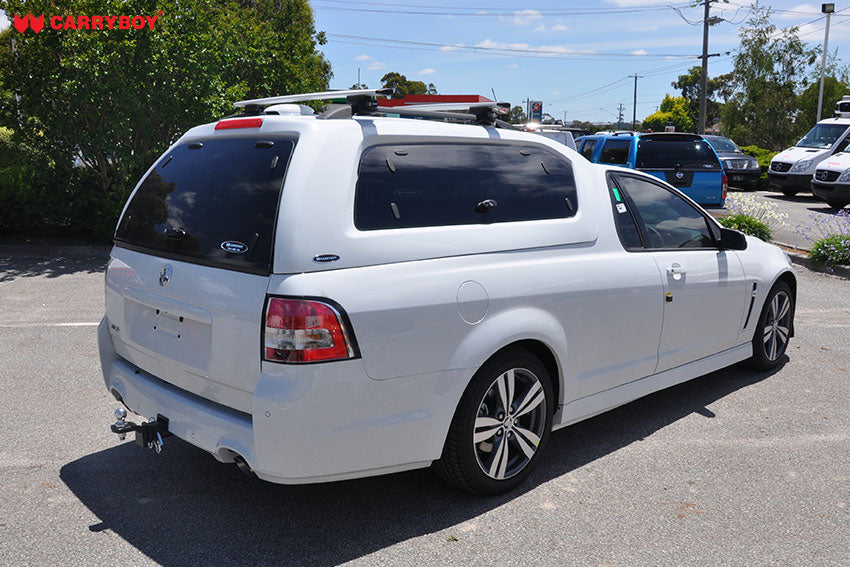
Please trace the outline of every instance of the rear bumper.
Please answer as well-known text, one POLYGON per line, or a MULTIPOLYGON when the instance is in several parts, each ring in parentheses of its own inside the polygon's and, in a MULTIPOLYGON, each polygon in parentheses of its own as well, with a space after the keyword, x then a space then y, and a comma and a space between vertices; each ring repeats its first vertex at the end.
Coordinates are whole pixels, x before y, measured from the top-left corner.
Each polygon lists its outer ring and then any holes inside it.
POLYGON ((129 410, 146 417, 161 415, 169 419, 169 433, 212 454, 218 461, 231 462, 240 455, 261 479, 284 484, 297 484, 349 479, 425 467, 440 456, 449 425, 470 371, 455 371, 379 381, 369 379, 361 359, 317 365, 284 366, 267 363, 253 397, 253 408, 250 414, 232 409, 171 385, 144 371, 117 355, 104 318, 98 329, 99 351, 106 388, 122 400, 129 410))
POLYGON ((770 184, 779 189, 790 189, 798 191, 810 191, 810 183, 812 178, 812 174, 793 174, 779 173, 768 171, 768 177, 770 184))
POLYGON ((817 197, 825 201, 846 202, 850 203, 850 184, 824 183, 813 180, 811 182, 811 192, 817 197))
POLYGON ((753 188, 759 185, 761 177, 761 170, 755 170, 751 171, 743 170, 727 170, 727 176, 729 185, 735 187, 753 188))

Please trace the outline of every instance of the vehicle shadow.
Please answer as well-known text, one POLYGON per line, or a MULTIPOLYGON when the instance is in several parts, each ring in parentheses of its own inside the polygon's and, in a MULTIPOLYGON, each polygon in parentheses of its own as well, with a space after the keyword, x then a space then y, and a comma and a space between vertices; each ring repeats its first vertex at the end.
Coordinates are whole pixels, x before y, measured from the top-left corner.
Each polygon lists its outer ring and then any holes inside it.
POLYGON ((105 270, 108 259, 108 253, 102 257, 58 257, 52 258, 22 257, 0 257, 0 283, 8 282, 20 278, 38 276, 45 276, 49 278, 55 278, 60 276, 82 272, 89 273, 100 273, 105 270))
POLYGON ((807 210, 818 213, 829 215, 834 215, 838 213, 841 209, 835 209, 829 206, 822 202, 818 202, 820 206, 807 207, 807 210))
POLYGON ((333 565, 358 558, 409 539, 430 534, 447 539, 451 534, 436 534, 490 511, 551 480, 642 439, 693 412, 713 419, 708 405, 736 391, 766 379, 771 374, 734 366, 649 396, 552 434, 545 458, 523 486, 506 495, 489 498, 474 497, 448 487, 426 470, 321 485, 281 486, 246 477, 232 465, 222 465, 207 454, 181 441, 170 440, 160 456, 127 442, 63 465, 59 477, 101 521, 87 528, 92 531, 111 530, 157 563, 168 566, 218 564, 262 565, 269 564, 333 565))
POLYGON ((782 201, 798 203, 822 203, 822 201, 813 195, 809 194, 798 194, 791 196, 778 192, 776 193, 764 193, 763 197, 782 201))

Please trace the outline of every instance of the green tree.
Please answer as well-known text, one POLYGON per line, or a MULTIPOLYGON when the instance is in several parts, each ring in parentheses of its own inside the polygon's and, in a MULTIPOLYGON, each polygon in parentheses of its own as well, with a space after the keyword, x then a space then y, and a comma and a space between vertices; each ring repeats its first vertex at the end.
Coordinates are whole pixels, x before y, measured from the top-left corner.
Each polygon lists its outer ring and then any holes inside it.
POLYGON ((694 128, 694 121, 690 113, 688 101, 685 97, 671 97, 668 93, 662 102, 658 111, 646 117, 643 121, 642 128, 654 131, 665 131, 666 126, 674 126, 676 132, 692 132, 694 128))
MULTIPOLYGON (((682 95, 688 102, 689 112, 692 120, 696 123, 699 118, 699 110, 702 70, 700 66, 693 66, 686 74, 679 76, 677 80, 671 83, 673 87, 681 91, 682 95)), ((720 116, 721 102, 715 99, 725 100, 732 92, 732 73, 707 79, 706 118, 706 123, 710 125, 720 116)))
POLYGON ((733 75, 733 92, 721 111, 724 132, 742 145, 755 145, 776 150, 786 147, 795 141, 799 134, 800 126, 793 120, 797 110, 798 96, 806 81, 806 74, 815 60, 818 51, 809 48, 800 40, 797 27, 779 29, 771 22, 769 9, 755 5, 746 26, 739 31, 740 45, 735 55, 733 75))
POLYGON ((512 124, 524 124, 527 122, 527 118, 526 114, 521 106, 517 105, 512 107, 509 112, 508 117, 508 121, 512 124))
POLYGON ((164 149, 188 128, 233 112, 232 102, 240 99, 325 89, 332 74, 330 64, 316 48, 325 41, 323 33, 315 31, 312 10, 307 0, 250 0, 217 2, 212 0, 78 0, 72 5, 39 0, 0 0, 0 6, 10 18, 13 13, 46 13, 46 28, 38 34, 10 29, 0 36, 0 82, 20 98, 5 97, 0 108, 0 125, 13 128, 16 143, 36 149, 47 157, 40 168, 59 172, 58 178, 70 177, 73 158, 84 161, 88 186, 82 193, 98 200, 108 218, 103 225, 114 226, 116 212, 137 180, 164 149), (99 14, 157 16, 154 29, 73 31, 49 29, 50 16, 99 14), (10 49, 10 36, 16 39, 15 50, 10 49))
POLYGON ((393 89, 392 99, 400 99, 407 95, 426 95, 424 94, 434 95, 438 94, 436 88, 433 83, 425 83, 421 81, 412 81, 407 79, 406 76, 396 72, 389 72, 381 78, 382 88, 389 88, 393 89))
POLYGON ((836 104, 842 97, 850 92, 850 84, 828 75, 824 80, 824 90, 822 116, 817 118, 817 108, 819 92, 819 79, 808 86, 800 95, 797 103, 799 111, 795 122, 800 125, 800 135, 804 134, 803 130, 807 130, 819 120, 833 116, 836 104))

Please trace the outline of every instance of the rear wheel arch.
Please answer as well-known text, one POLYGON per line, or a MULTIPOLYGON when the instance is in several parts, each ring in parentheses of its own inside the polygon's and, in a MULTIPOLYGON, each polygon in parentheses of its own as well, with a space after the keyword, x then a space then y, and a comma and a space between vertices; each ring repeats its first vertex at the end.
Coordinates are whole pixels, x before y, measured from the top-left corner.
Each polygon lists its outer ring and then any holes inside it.
POLYGON ((560 374, 554 353, 541 341, 525 339, 512 342, 500 348, 482 363, 465 387, 456 408, 445 440, 440 458, 432 463, 432 469, 446 481, 465 491, 485 495, 494 495, 513 489, 533 470, 551 432, 555 413, 560 405, 555 390, 560 381, 560 374), (518 467, 506 477, 506 465, 498 466, 499 462, 518 462, 518 467), (497 383, 501 400, 494 394, 497 383), (529 423, 520 422, 531 418, 529 423))

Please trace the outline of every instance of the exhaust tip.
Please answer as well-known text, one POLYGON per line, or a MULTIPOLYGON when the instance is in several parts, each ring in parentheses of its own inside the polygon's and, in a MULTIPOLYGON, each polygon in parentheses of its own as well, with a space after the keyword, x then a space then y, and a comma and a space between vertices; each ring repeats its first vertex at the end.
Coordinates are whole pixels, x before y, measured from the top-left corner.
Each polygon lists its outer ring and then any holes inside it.
POLYGON ((234 462, 239 470, 248 476, 252 477, 256 476, 255 475, 251 468, 242 456, 236 455, 234 458, 234 462))

